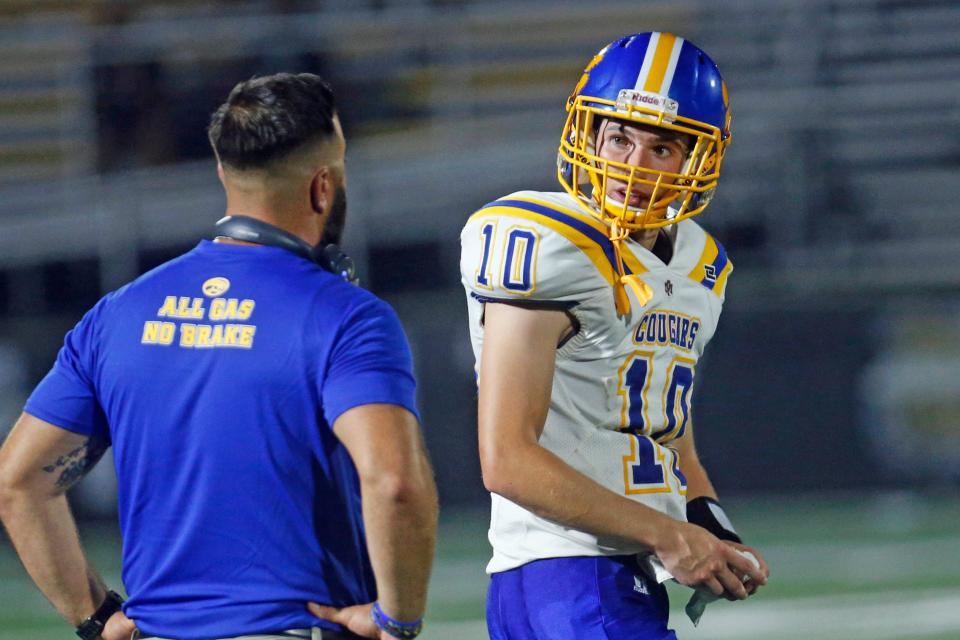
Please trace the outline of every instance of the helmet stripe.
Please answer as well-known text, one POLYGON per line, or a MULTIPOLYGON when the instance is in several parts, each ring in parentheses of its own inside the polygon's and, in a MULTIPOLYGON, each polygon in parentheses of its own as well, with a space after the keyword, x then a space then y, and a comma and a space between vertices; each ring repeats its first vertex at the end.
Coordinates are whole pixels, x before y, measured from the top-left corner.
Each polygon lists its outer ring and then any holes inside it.
POLYGON ((669 95, 669 91, 676 71, 677 64, 684 42, 684 38, 677 37, 673 45, 665 74, 658 93, 665 95, 669 95))
POLYGON ((651 68, 659 39, 660 32, 652 32, 650 36, 642 64, 633 90, 642 90, 647 79, 651 68))
MULTIPOLYGON (((642 88, 645 91, 658 93, 662 93, 662 87, 677 39, 675 35, 667 33, 660 33, 657 40, 650 69, 642 88)), ((649 46, 654 47, 653 37, 649 46)), ((650 53, 650 47, 647 52, 650 53)))

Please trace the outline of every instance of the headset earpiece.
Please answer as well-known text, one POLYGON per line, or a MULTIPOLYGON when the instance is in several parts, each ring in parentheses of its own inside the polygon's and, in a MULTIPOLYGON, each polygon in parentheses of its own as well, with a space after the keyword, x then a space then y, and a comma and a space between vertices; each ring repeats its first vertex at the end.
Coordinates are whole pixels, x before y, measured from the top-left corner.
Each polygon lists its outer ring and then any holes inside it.
POLYGON ((335 244, 329 244, 323 247, 314 247, 297 236, 271 224, 246 216, 235 215, 222 218, 215 224, 215 236, 284 249, 317 264, 326 270, 339 276, 351 284, 360 284, 354 261, 335 244))

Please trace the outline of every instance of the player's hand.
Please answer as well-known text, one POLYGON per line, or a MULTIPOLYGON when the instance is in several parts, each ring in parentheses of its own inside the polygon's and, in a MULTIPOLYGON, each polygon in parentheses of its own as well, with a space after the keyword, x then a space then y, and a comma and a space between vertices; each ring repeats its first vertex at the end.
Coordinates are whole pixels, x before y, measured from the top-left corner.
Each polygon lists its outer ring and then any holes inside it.
POLYGON ((766 584, 766 574, 747 558, 738 554, 734 547, 722 541, 701 527, 684 522, 676 522, 674 527, 663 535, 653 550, 663 565, 679 583, 695 588, 703 587, 718 596, 733 599, 745 599, 749 594, 742 578, 746 576, 758 585, 766 584))
POLYGON ((136 628, 134 621, 126 616, 122 611, 118 611, 108 619, 100 636, 102 640, 130 640, 136 628))
POLYGON ((371 612, 373 603, 352 606, 341 608, 333 607, 310 602, 307 606, 309 612, 318 618, 341 625, 353 633, 364 638, 390 640, 389 636, 381 631, 372 620, 371 612))
MULTIPOLYGON (((738 543, 731 541, 723 541, 728 545, 739 551, 752 554, 757 560, 760 566, 760 570, 768 580, 770 573, 769 567, 762 555, 754 548, 738 543)), ((748 595, 753 595, 761 585, 761 584, 753 580, 749 575, 741 574, 740 576, 747 590, 748 595)))

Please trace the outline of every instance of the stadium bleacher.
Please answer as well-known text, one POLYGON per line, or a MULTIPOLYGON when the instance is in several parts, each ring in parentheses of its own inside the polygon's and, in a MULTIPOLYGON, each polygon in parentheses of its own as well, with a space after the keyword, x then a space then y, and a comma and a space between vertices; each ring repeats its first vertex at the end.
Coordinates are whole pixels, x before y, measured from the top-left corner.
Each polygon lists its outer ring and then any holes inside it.
MULTIPOLYGON (((121 21, 106 20, 107 2, 93 15, 62 2, 38 17, 6 4, 0 35, 0 185, 0 263, 61 259, 61 250, 38 247, 27 256, 13 245, 41 245, 50 217, 64 211, 63 192, 82 194, 111 146, 125 143, 98 133, 96 112, 98 72, 126 64, 156 63, 159 87, 176 105, 186 95, 171 88, 183 68, 196 70, 184 82, 192 86, 229 68, 267 72, 283 64, 314 66, 332 78, 350 112, 356 209, 376 224, 397 216, 396 188, 419 195, 399 212, 427 239, 455 231, 463 214, 490 194, 516 187, 517 175, 548 188, 552 180, 552 152, 566 94, 589 53, 626 26, 680 30, 720 59, 733 96, 735 142, 712 221, 720 234, 728 229, 734 244, 742 240, 741 263, 781 267, 780 278, 808 281, 829 256, 831 268, 854 274, 879 267, 870 257, 889 240, 911 238, 921 255, 901 258, 914 266, 927 255, 939 260, 936 245, 959 230, 951 211, 960 197, 960 183, 949 178, 960 160, 960 80, 960 6, 940 1, 841 0, 637 3, 627 2, 510 4, 488 1, 453 3, 431 2, 288 3, 294 9, 279 14, 274 3, 215 3, 154 2, 126 8, 121 21), (31 219, 16 215, 25 200, 30 202, 31 219), (484 186, 464 176, 488 176, 484 186), (67 179, 50 189, 50 179, 67 179)), ((216 181, 190 180, 186 189, 141 191, 138 187, 193 176, 197 166, 170 166, 169 154, 155 154, 162 166, 146 151, 109 170, 97 198, 70 197, 68 217, 94 218, 105 210, 167 210, 166 236, 155 237, 142 216, 131 239, 140 244, 174 244, 197 229, 187 221, 216 200, 216 181), (121 192, 122 208, 108 199, 121 192)), ((202 152, 202 130, 178 131, 177 136, 201 138, 192 153, 202 152)), ((181 113, 211 107, 197 97, 181 113)), ((848 286, 820 277, 822 287, 848 286)), ((193 113, 189 122, 196 129, 204 116, 193 113)))

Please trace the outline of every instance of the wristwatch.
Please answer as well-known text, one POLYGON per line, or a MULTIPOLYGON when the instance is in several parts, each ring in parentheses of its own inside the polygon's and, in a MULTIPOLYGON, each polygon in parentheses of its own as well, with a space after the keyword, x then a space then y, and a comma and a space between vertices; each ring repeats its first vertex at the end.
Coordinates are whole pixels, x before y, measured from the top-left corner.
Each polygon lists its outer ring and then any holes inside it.
POLYGON ((76 635, 83 640, 97 640, 103 631, 107 621, 113 614, 120 610, 124 600, 120 595, 113 591, 108 591, 105 600, 94 613, 80 624, 76 629, 76 635))

